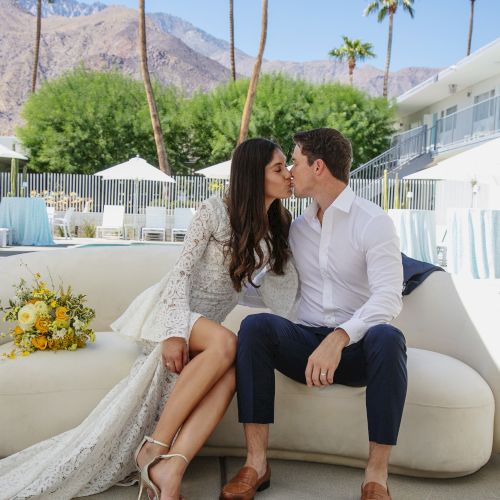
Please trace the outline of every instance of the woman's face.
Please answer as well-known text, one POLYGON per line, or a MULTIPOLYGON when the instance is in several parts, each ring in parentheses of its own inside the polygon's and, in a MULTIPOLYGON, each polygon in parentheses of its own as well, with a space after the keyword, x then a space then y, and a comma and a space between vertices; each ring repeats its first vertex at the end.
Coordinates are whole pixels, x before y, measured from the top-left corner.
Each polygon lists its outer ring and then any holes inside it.
POLYGON ((268 206, 276 199, 282 199, 290 197, 292 193, 291 180, 291 175, 286 166, 286 157, 280 149, 275 149, 271 161, 265 166, 265 193, 266 205, 268 206))

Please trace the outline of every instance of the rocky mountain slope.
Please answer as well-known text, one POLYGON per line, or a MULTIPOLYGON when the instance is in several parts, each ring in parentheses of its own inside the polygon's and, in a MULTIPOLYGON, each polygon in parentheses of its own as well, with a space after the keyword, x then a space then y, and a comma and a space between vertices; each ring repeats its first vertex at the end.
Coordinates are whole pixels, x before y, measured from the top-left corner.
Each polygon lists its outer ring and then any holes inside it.
MULTIPOLYGON (((138 27, 136 10, 119 7, 108 7, 98 2, 90 5, 73 0, 58 0, 52 4, 44 1, 39 76, 39 82, 56 77, 79 65, 98 70, 117 69, 137 79, 141 79, 137 43, 138 27)), ((168 14, 149 14, 147 26, 149 64, 152 77, 164 84, 176 85, 189 93, 196 89, 209 90, 218 84, 229 80, 229 44, 207 33, 188 22, 168 14)), ((0 136, 12 133, 19 120, 19 111, 30 90, 35 24, 36 0, 0 0, 0 136)), ((347 83, 348 77, 346 65, 328 60, 301 62, 265 60, 262 72, 280 72, 316 83, 336 81, 347 83)), ((407 68, 391 74, 389 90, 391 96, 397 96, 437 72, 434 68, 407 68)), ((383 71, 365 63, 357 68, 354 75, 354 85, 373 95, 382 95, 383 71)), ((250 76, 255 58, 236 49, 237 72, 243 76, 250 76)))

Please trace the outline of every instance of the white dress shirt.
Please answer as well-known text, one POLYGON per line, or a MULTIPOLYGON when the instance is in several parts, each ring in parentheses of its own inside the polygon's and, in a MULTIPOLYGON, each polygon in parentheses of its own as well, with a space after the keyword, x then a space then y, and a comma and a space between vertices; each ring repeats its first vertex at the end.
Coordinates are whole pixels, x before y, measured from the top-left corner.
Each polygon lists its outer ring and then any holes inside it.
POLYGON ((300 280, 300 294, 297 312, 297 322, 308 326, 325 326, 344 329, 350 337, 350 344, 360 341, 370 327, 389 322, 398 315, 402 307, 402 294, 403 273, 399 241, 393 222, 381 208, 371 202, 356 196, 348 185, 323 214, 322 225, 317 218, 318 204, 314 201, 302 215, 293 221, 290 231, 290 243, 300 280))

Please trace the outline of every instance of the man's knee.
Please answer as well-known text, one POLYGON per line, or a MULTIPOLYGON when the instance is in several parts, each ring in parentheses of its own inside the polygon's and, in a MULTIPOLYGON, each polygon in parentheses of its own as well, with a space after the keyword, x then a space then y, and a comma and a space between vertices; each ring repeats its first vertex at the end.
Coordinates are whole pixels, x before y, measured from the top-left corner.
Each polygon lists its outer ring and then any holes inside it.
POLYGON ((364 342, 366 347, 371 350, 382 351, 395 354, 406 351, 406 345, 404 336, 400 330, 391 325, 385 324, 380 324, 369 329, 366 334, 364 342))
POLYGON ((238 335, 238 346, 259 343, 268 339, 273 330, 273 321, 274 315, 267 313, 261 313, 257 314, 252 314, 245 317, 241 323, 238 335))

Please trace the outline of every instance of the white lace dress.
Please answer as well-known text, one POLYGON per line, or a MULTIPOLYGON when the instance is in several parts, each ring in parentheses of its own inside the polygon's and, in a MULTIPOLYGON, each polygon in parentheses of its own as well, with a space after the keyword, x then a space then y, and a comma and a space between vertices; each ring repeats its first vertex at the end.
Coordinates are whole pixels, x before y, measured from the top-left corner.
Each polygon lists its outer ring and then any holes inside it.
MULTIPOLYGON (((157 284, 146 290, 135 299, 126 311, 112 326, 114 330, 143 343, 143 353, 137 358, 128 376, 116 385, 78 427, 25 449, 0 461, 0 500, 35 498, 57 500, 67 500, 76 496, 85 496, 101 492, 122 480, 134 470, 133 453, 143 436, 152 432, 165 402, 176 380, 176 375, 166 371, 161 360, 161 341, 172 336, 189 338, 192 326, 200 315, 221 323, 238 302, 239 294, 234 290, 223 255, 223 243, 228 239, 230 228, 227 210, 221 198, 212 198, 203 202, 195 215, 188 231, 182 253, 174 269, 157 284)), ((262 284, 261 293, 265 303, 280 314, 285 314, 292 309, 298 282, 294 266, 288 265, 285 276, 267 275, 262 284)))

